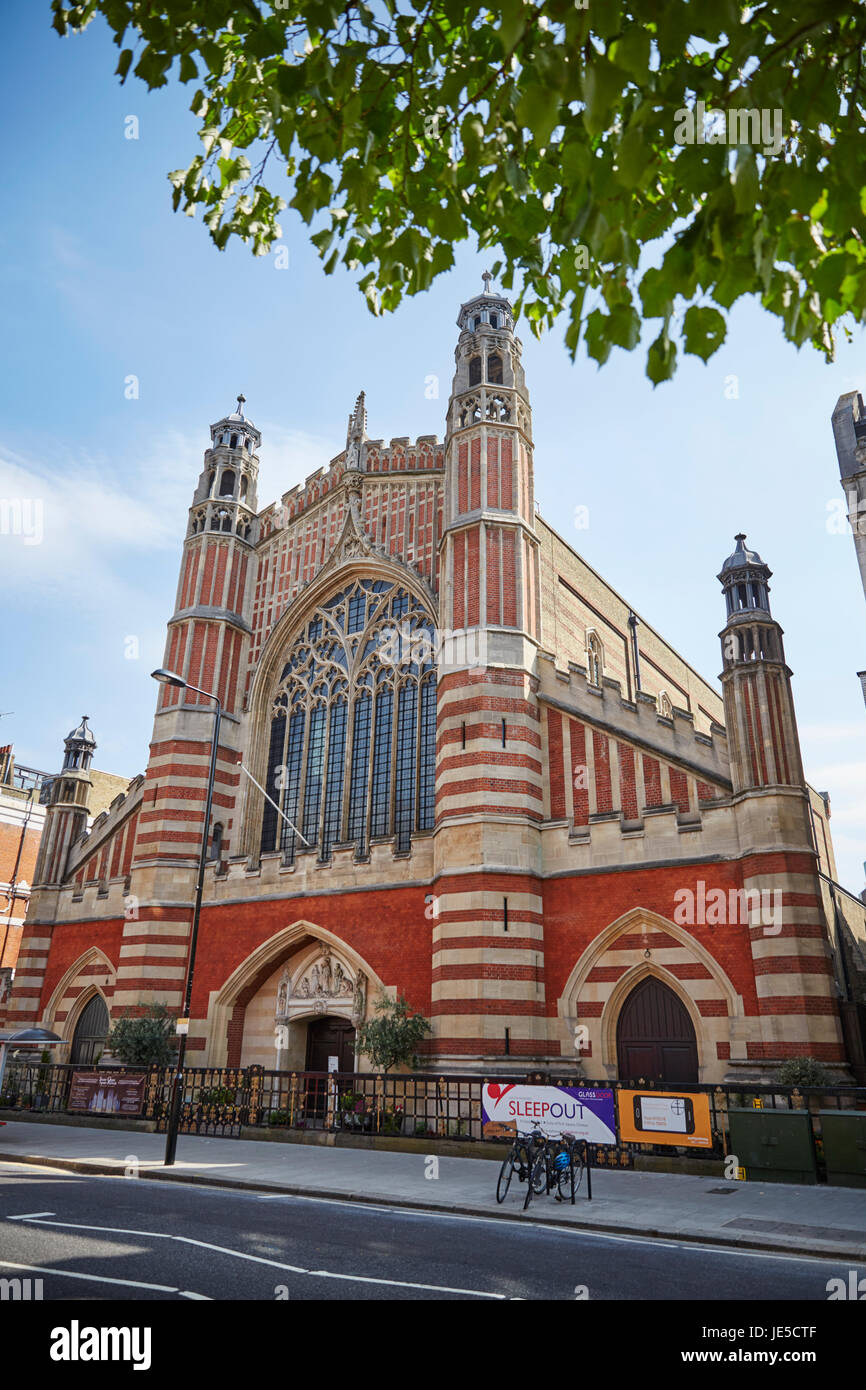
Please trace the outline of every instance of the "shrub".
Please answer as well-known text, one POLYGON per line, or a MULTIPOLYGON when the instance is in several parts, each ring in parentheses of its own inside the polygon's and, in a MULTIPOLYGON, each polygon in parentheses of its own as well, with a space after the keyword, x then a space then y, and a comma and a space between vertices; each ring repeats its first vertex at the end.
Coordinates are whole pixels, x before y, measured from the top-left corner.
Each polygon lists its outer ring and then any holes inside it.
POLYGON ((228 1087, 217 1087, 201 1091, 198 1103, 204 1107, 234 1105, 236 1101, 236 1092, 228 1087))
POLYGON ((778 1077, 780 1084, 787 1086, 818 1086, 824 1084, 827 1079, 826 1068, 817 1060, 807 1056, 787 1059, 779 1068, 778 1077))
POLYGON ((163 1004, 152 1004, 141 1014, 135 1017, 126 1012, 114 1025, 107 1040, 107 1045, 124 1065, 133 1066, 157 1065, 169 1067, 176 1058, 177 1041, 174 1033, 175 1017, 163 1004))
POLYGON ((414 1069, 418 1066, 415 1052, 418 1045, 432 1030, 432 1025, 423 1015, 411 1012, 408 1002, 402 995, 394 1000, 382 995, 376 1004, 376 1010, 381 1016, 362 1025, 358 1032, 358 1044, 360 1051, 369 1056, 374 1065, 386 1073, 393 1066, 411 1064, 414 1069))

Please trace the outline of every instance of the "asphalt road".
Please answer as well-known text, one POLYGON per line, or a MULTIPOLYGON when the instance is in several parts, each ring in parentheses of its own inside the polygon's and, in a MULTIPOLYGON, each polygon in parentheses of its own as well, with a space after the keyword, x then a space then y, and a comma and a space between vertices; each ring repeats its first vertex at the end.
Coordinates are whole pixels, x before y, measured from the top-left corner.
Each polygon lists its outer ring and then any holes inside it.
POLYGON ((143 1180, 79 1175, 58 1170, 6 1162, 0 1164, 0 1278, 42 1279, 42 1300, 427 1300, 495 1301, 512 1300, 751 1300, 765 1303, 805 1299, 826 1305, 828 1279, 848 1276, 851 1262, 727 1250, 669 1240, 599 1235, 570 1229, 430 1213, 320 1199, 245 1193, 143 1180))

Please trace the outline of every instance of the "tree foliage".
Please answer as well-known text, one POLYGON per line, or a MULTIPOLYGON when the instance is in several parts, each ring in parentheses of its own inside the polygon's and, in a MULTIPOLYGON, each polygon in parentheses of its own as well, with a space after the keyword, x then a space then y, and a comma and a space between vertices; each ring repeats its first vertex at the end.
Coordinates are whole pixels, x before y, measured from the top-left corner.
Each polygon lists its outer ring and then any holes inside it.
POLYGON ((372 1019, 362 1025, 358 1032, 358 1049, 370 1058, 374 1066, 386 1072, 393 1066, 406 1065, 416 1066, 415 1052, 420 1042, 433 1031, 431 1024, 423 1015, 412 1012, 406 999, 401 995, 394 999, 383 996, 376 1002, 375 1008, 380 1017, 372 1019))
POLYGON ((157 1003, 149 1006, 143 1014, 136 1016, 126 1013, 116 1021, 107 1040, 107 1045, 124 1065, 139 1066, 154 1064, 161 1066, 171 1065, 175 1059, 177 1044, 175 1034, 175 1016, 169 1012, 165 1005, 157 1003))
POLYGON ((827 1072, 825 1066, 815 1059, 808 1056, 790 1058, 783 1062, 779 1069, 778 1078, 780 1084, 787 1086, 816 1086, 824 1084, 827 1079, 827 1072))
POLYGON ((145 0, 53 0, 54 26, 62 35, 104 15, 121 50, 116 72, 123 81, 132 72, 153 89, 175 80, 190 85, 203 149, 172 175, 174 207, 202 217, 218 248, 237 236, 265 255, 281 233, 277 219, 286 202, 305 222, 328 273, 341 261, 353 271, 373 313, 390 310, 453 265, 453 245, 469 236, 501 258, 493 267, 536 334, 564 313, 572 356, 581 342, 600 365, 615 346, 633 350, 647 320, 658 321, 646 368, 654 383, 672 377, 679 347, 705 360, 724 342, 727 311, 743 295, 754 296, 781 321, 786 338, 833 355, 834 333, 866 318, 863 62, 866 10, 861 0, 807 0, 747 6, 732 0, 500 0, 492 7, 463 0, 180 0, 160 4, 145 0), (683 117, 699 104, 722 114, 688 144, 683 117), (778 124, 779 139, 756 139, 748 113, 778 124))

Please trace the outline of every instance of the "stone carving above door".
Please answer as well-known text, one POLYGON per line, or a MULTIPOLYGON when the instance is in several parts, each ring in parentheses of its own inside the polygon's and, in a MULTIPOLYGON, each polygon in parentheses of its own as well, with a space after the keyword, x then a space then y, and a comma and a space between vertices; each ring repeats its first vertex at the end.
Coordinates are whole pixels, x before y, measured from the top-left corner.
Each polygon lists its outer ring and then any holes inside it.
POLYGON ((307 959, 300 969, 287 966, 278 983, 275 1018, 277 1022, 284 1021, 297 1014, 313 1012, 317 1014, 337 1013, 352 1019, 356 1026, 363 1020, 366 1011, 367 977, 362 971, 353 971, 347 962, 333 952, 329 947, 323 946, 317 956, 311 961, 307 959))

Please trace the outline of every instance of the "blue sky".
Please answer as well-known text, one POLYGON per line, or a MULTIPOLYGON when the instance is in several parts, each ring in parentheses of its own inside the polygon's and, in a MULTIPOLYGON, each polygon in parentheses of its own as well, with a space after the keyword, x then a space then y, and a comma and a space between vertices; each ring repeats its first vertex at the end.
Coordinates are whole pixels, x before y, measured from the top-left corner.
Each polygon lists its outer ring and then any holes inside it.
MULTIPOLYGON (((144 768, 157 690, 147 673, 162 660, 166 621, 172 612, 186 518, 211 423, 231 408, 240 389, 263 436, 259 504, 266 504, 341 450, 354 397, 365 389, 372 437, 443 433, 459 303, 480 288, 484 261, 466 245, 453 272, 389 318, 374 320, 345 272, 326 279, 298 218, 287 210, 282 219, 289 269, 237 246, 219 254, 198 221, 172 213, 167 171, 187 164, 197 147, 185 89, 149 94, 134 80, 122 89, 112 75, 117 53, 100 22, 80 37, 61 40, 51 31, 48 0, 37 0, 4 16, 4 213, 0 225, 0 286, 6 327, 1 348, 0 497, 43 501, 43 543, 1 534, 5 667, 0 700, 0 742, 14 742, 18 761, 55 771, 65 734, 86 711, 98 738, 97 765, 129 777, 144 768), (138 116, 139 140, 123 137, 128 115, 138 116), (124 382, 136 375, 140 398, 125 400, 124 382), (440 378, 439 400, 425 394, 429 375, 440 378)), ((538 343, 519 325, 533 408, 537 499, 546 518, 707 678, 717 679, 724 606, 716 576, 740 529, 772 568, 773 611, 784 627, 808 777, 832 799, 832 826, 841 882, 859 893, 866 854, 866 718, 856 672, 866 667, 866 615, 851 536, 827 528, 841 495, 829 421, 838 394, 866 387, 866 341, 859 331, 830 367, 809 347, 797 353, 758 306, 736 308, 725 347, 706 365, 686 357, 672 382, 654 390, 644 376, 644 354, 616 352, 601 371, 582 355, 571 365, 558 328, 538 343), (573 529, 577 506, 589 507, 589 528, 573 529)))

